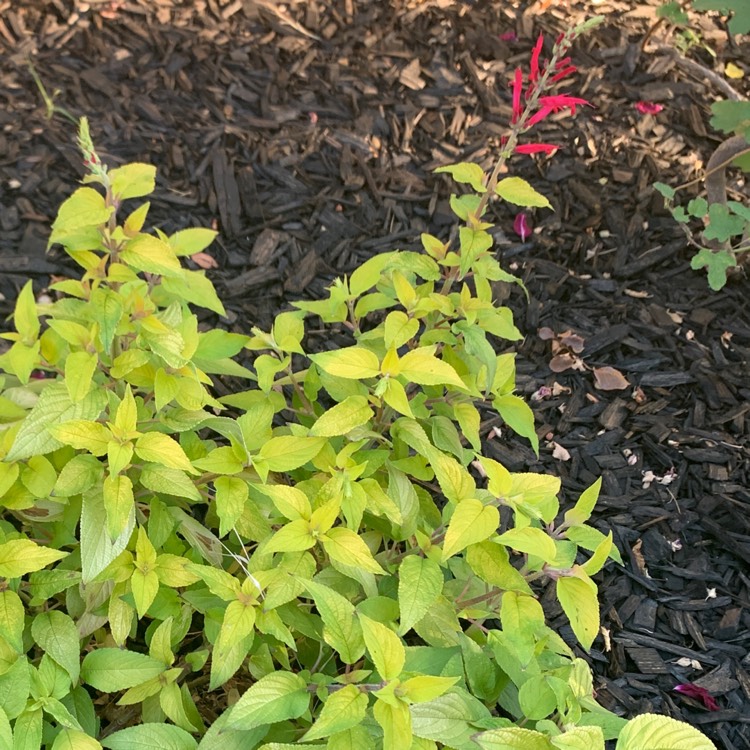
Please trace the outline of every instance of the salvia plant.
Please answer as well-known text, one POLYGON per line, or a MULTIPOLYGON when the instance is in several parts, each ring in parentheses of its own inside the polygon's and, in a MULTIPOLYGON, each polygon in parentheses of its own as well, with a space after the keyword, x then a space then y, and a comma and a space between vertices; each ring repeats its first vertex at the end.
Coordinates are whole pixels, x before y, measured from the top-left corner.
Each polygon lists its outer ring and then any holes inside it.
POLYGON ((470 190, 451 200, 460 225, 455 243, 423 234, 424 252, 389 252, 372 258, 330 288, 328 297, 279 314, 269 332, 253 328, 251 336, 200 327, 193 305, 223 315, 223 305, 204 273, 185 269, 179 259, 205 250, 216 233, 199 227, 168 234, 144 231, 149 203, 122 207, 153 192, 155 169, 140 162, 109 170, 100 160, 83 119, 79 139, 87 171, 84 183, 61 207, 50 236, 82 270, 81 278, 58 281, 49 288, 54 301, 37 302, 29 284, 19 294, 7 349, 0 361, 0 747, 16 750, 192 750, 312 749, 355 750, 601 750, 616 737, 618 750, 702 749, 714 746, 694 729, 666 717, 646 715, 627 722, 597 704, 587 663, 547 625, 538 586, 550 584, 581 648, 589 649, 600 628, 594 575, 616 552, 611 538, 588 524, 600 486, 598 481, 561 515, 558 478, 510 471, 481 453, 482 419, 493 411, 537 448, 532 411, 514 392, 513 342, 521 338, 509 309, 493 304, 493 284, 512 280, 494 258, 486 213, 491 195, 524 207, 549 205, 526 181, 500 175, 520 136, 544 113, 581 102, 544 91, 572 69, 564 54, 584 26, 560 37, 547 64, 536 45, 530 72, 514 76, 514 121, 495 170, 488 177, 478 165, 460 164, 444 169, 470 190), (343 346, 307 354, 305 323, 317 316, 343 346), (246 381, 251 387, 217 399, 212 386, 215 375, 246 381))

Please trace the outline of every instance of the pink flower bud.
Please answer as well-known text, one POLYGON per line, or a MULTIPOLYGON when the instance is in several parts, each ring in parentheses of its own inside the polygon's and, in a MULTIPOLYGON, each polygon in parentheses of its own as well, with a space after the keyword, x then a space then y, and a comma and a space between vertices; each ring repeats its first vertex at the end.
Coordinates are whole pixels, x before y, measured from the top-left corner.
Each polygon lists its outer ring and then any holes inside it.
POLYGON ((513 224, 513 229, 517 235, 519 235, 523 243, 526 239, 531 233, 531 228, 526 213, 522 212, 516 215, 513 224))

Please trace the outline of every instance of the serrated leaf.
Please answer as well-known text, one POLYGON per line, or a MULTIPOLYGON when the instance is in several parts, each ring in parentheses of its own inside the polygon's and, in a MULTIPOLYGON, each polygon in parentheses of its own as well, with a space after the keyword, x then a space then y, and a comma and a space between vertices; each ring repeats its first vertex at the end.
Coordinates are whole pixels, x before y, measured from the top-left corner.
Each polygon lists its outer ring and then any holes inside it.
POLYGON ((398 360, 399 374, 411 382, 423 385, 451 385, 461 388, 466 387, 456 371, 451 365, 437 358, 434 353, 436 349, 435 345, 413 349, 398 360))
POLYGON ((320 537, 324 548, 332 560, 356 567, 361 570, 376 574, 384 574, 385 572, 375 560, 366 544, 355 532, 343 527, 336 527, 329 530, 320 537))
POLYGON ((409 555, 404 559, 399 568, 398 598, 400 614, 400 621, 399 634, 404 635, 424 616, 443 591, 444 577, 441 569, 437 563, 430 559, 414 555, 409 555))
POLYGON ((120 254, 120 258, 122 262, 137 270, 160 275, 167 277, 174 274, 179 274, 181 267, 176 255, 167 242, 156 237, 146 234, 140 234, 126 243, 120 254))
POLYGON ((178 726, 160 723, 144 723, 139 725, 126 728, 113 733, 102 740, 102 745, 109 750, 195 750, 198 742, 186 731, 178 726))
POLYGON ((582 570, 578 576, 567 576, 559 578, 556 583, 556 592, 558 600, 570 622, 574 633, 584 649, 589 650, 599 631, 600 619, 596 587, 582 570))
POLYGON ((67 672, 73 685, 77 684, 80 672, 80 650, 79 633, 73 620, 65 613, 55 610, 51 610, 37 615, 32 622, 31 630, 32 636, 37 644, 60 666, 67 672))
POLYGON ((484 170, 477 164, 473 163, 463 162, 458 164, 442 166, 435 169, 435 173, 449 173, 456 182, 461 183, 470 184, 473 189, 480 193, 486 192, 486 188, 484 184, 485 176, 484 170))
POLYGON ((404 666, 406 655, 404 646, 398 635, 386 625, 360 614, 359 618, 366 647, 374 666, 383 680, 390 680, 399 676, 404 666))
POLYGON ((94 389, 87 396, 77 403, 72 402, 63 382, 48 384, 41 393, 37 402, 24 420, 10 450, 5 458, 6 461, 14 461, 48 453, 62 446, 61 442, 54 438, 48 428, 53 426, 76 420, 91 421, 97 419, 106 404, 106 396, 103 389, 94 389))
POLYGON ((326 441, 324 437, 310 437, 281 436, 272 438, 264 443, 258 455, 264 462, 270 471, 291 471, 302 466, 312 459, 319 453, 326 441))
POLYGON ((310 430, 310 436, 332 437, 346 434, 352 430, 367 423, 373 415, 373 410, 365 396, 352 395, 322 414, 315 423, 310 430))
POLYGON ((535 452, 538 456, 539 441, 534 428, 534 415, 528 404, 518 397, 513 395, 504 395, 495 399, 493 404, 505 422, 517 433, 530 441, 535 452))
POLYGON ((347 730, 360 724, 364 720, 368 702, 367 695, 361 691, 354 685, 347 685, 340 689, 331 693, 326 700, 321 711, 312 727, 303 736, 300 741, 307 741, 327 737, 333 734, 347 730))
POLYGON ((551 743, 556 750, 605 750, 605 743, 603 731, 599 726, 578 726, 567 730, 562 734, 550 739, 551 743))
POLYGON ((181 230, 176 232, 169 236, 168 243, 177 256, 189 256, 204 250, 213 242, 218 233, 214 230, 201 227, 194 227, 181 230))
POLYGON ((140 653, 116 648, 100 648, 88 653, 83 660, 81 667, 81 679, 96 689, 108 693, 130 688, 143 683, 163 673, 166 667, 162 662, 140 653))
POLYGON ((308 709, 310 698, 306 683, 300 676, 287 672, 278 671, 264 676, 248 689, 232 708, 226 727, 241 729, 251 729, 261 725, 272 724, 301 716, 308 709))
POLYGON ((485 506, 478 500, 470 498, 458 503, 449 522, 443 546, 442 559, 446 560, 472 544, 486 540, 497 531, 500 519, 498 509, 493 506, 485 506))
POLYGON ((25 611, 24 606, 16 592, 8 589, 0 592, 0 635, 19 654, 23 653, 23 638, 25 611))
POLYGON ((154 166, 143 163, 134 162, 108 171, 114 196, 120 201, 148 195, 154 191, 156 170, 154 166))
POLYGON ((173 438, 158 432, 148 432, 139 437, 135 444, 135 452, 143 461, 159 464, 168 468, 186 471, 190 473, 197 473, 183 449, 173 438))
POLYGON ((526 181, 518 177, 508 177, 499 181, 495 189, 496 194, 505 200, 515 205, 526 207, 538 207, 553 208, 547 198, 538 192, 526 181))
POLYGON ((480 733, 474 736, 474 740, 482 750, 554 750, 548 737, 540 732, 518 727, 506 727, 508 728, 495 729, 480 733))
POLYGON ((539 557, 546 562, 551 563, 557 555, 557 549, 554 540, 546 533, 540 529, 533 527, 527 527, 509 530, 498 537, 497 541, 512 549, 539 557))
POLYGON ((0 577, 9 578, 15 578, 41 569, 54 562, 66 557, 69 553, 43 547, 28 539, 14 539, 0 545, 0 577))
POLYGON ((339 349, 334 351, 319 353, 310 357, 315 364, 330 375, 347 379, 364 379, 377 376, 380 371, 380 363, 376 353, 359 346, 352 346, 339 349))
POLYGON ((666 716, 653 714, 643 714, 629 721, 620 733, 615 750, 716 750, 716 745, 695 728, 687 724, 666 716))
POLYGON ((387 349, 393 348, 398 349, 404 345, 414 337, 420 329, 419 321, 415 318, 410 318, 402 311, 399 310, 390 312, 386 318, 384 325, 384 342, 387 349))
POLYGON ((301 580, 302 584, 313 599, 324 624, 323 637, 326 643, 339 653, 342 660, 347 664, 353 664, 361 658, 365 650, 365 645, 361 626, 355 614, 354 606, 344 597, 325 585, 310 580, 301 580))

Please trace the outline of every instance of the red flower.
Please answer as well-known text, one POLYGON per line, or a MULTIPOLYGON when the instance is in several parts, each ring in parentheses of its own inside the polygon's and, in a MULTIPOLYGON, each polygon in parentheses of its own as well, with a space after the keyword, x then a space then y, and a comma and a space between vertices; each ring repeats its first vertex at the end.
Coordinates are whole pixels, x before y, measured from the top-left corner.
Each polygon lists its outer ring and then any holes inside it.
POLYGON ((679 684, 674 687, 674 691, 678 692, 700 701, 709 711, 717 711, 721 710, 713 696, 704 688, 693 684, 688 683, 684 684, 679 684))
POLYGON ((541 33, 532 52, 530 67, 530 80, 533 84, 538 80, 539 74, 539 58, 542 50, 544 39, 541 33))
POLYGON ((558 72, 551 76, 550 81, 554 83, 559 81, 571 74, 577 72, 577 66, 569 65, 558 72))
POLYGON ((647 115, 645 114, 650 114, 654 115, 660 112, 664 109, 663 105, 651 102, 643 101, 638 101, 634 106, 640 114, 647 115))
POLYGON ((555 113, 566 107, 570 108, 572 115, 575 115, 576 106, 583 105, 590 106, 588 102, 581 98, 571 96, 564 94, 549 96, 543 96, 539 98, 540 108, 527 122, 527 127, 531 127, 545 118, 551 113, 555 113))
POLYGON ((537 144, 524 144, 518 145, 514 148, 515 153, 524 154, 531 154, 540 153, 551 154, 558 150, 559 146, 551 144, 545 144, 539 143, 537 144))
POLYGON ((513 112, 511 122, 511 124, 515 124, 521 116, 522 110, 521 100, 523 84, 523 74, 520 67, 515 70, 513 86, 513 112))

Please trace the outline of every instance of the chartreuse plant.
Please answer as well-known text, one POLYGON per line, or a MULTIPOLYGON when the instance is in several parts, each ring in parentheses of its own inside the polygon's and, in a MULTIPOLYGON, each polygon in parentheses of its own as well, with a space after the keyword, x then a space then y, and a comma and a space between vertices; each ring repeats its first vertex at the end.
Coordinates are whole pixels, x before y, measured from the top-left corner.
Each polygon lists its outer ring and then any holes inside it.
MULTIPOLYGON (((331 288, 327 298, 278 315, 270 332, 254 329, 251 336, 200 328, 190 305, 224 312, 213 287, 202 273, 183 269, 178 258, 204 250, 215 234, 204 229, 146 233, 147 202, 123 212, 123 203, 152 193, 155 170, 139 163, 108 171, 96 155, 84 120, 79 134, 89 176, 60 209, 51 236, 83 270, 80 279, 54 283, 56 302, 36 304, 30 285, 18 297, 10 348, 0 357, 0 503, 0 746, 20 750, 193 750, 377 749, 392 750, 603 750, 605 739, 619 736, 618 750, 697 750, 714 747, 694 729, 664 717, 646 716, 627 723, 595 703, 590 669, 546 623, 537 586, 550 582, 582 648, 589 649, 600 628, 594 574, 616 553, 611 539, 588 524, 600 488, 597 481, 561 516, 556 477, 512 472, 481 454, 481 421, 494 412, 537 447, 531 410, 514 394, 514 354, 502 350, 520 337, 509 310, 493 304, 492 283, 509 279, 494 259, 484 208, 500 182, 468 164, 449 170, 473 191, 452 201, 461 224, 456 245, 423 234, 424 253, 392 252, 372 258, 331 288), (311 313, 349 342, 340 348, 309 355, 305 350, 305 318, 311 313), (253 387, 216 399, 211 375, 245 378, 253 387), (246 350, 256 353, 252 370, 233 359, 246 350)), ((539 195, 520 179, 496 191, 518 205, 538 205, 539 195)), ((550 69, 575 36, 574 30, 556 45, 550 69)))
POLYGON ((718 147, 708 162, 705 175, 701 180, 705 182, 706 196, 693 198, 684 206, 675 204, 675 199, 678 191, 692 185, 695 181, 674 188, 662 183, 655 183, 654 187, 664 196, 666 204, 675 219, 682 227, 689 242, 698 249, 691 261, 692 269, 706 268, 709 286, 715 291, 721 289, 726 284, 729 272, 749 256, 743 255, 750 250, 750 205, 736 200, 728 200, 725 172, 730 165, 738 166, 750 174, 750 102, 738 101, 720 101, 712 105, 711 125, 717 129, 732 135, 718 147), (699 220, 705 227, 700 238, 696 239, 688 225, 694 220, 699 220))

